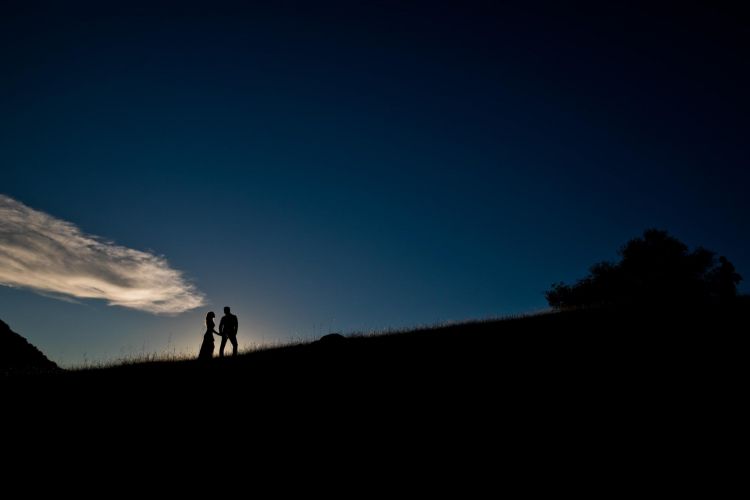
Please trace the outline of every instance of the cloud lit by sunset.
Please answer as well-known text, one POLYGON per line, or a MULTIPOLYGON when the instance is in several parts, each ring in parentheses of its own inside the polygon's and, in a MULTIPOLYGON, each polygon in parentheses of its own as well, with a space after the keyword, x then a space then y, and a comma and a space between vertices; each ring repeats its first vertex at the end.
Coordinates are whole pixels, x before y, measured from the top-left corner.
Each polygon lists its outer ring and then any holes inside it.
POLYGON ((92 235, 86 234, 73 224, 33 209, 7 196, 0 195, 0 284, 12 287, 25 288, 44 293, 79 299, 103 299, 112 305, 159 314, 176 314, 199 307, 204 304, 204 297, 184 276, 182 272, 171 268, 164 257, 118 245, 92 235))

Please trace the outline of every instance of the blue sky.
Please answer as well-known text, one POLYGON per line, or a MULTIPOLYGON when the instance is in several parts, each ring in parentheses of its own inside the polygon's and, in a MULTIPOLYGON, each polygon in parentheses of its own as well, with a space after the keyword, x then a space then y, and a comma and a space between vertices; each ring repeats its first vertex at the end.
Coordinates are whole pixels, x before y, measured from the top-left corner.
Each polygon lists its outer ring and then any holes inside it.
POLYGON ((9 2, 0 18, 0 193, 95 236, 163 259, 206 297, 207 305, 171 317, 89 299, 67 302, 20 288, 0 287, 0 317, 63 365, 171 348, 198 353, 204 313, 230 305, 239 317, 241 345, 310 338, 332 331, 370 330, 532 311, 545 307, 543 292, 553 282, 579 279, 595 261, 616 258, 617 248, 649 227, 665 228, 691 246, 703 245, 729 257, 741 273, 750 273, 747 184, 748 74, 740 17, 714 7, 676 12, 610 6, 584 10, 541 3, 535 7, 464 2, 437 8, 434 3, 348 2, 304 7, 293 2, 130 5, 120 8, 70 3, 63 6, 9 2))

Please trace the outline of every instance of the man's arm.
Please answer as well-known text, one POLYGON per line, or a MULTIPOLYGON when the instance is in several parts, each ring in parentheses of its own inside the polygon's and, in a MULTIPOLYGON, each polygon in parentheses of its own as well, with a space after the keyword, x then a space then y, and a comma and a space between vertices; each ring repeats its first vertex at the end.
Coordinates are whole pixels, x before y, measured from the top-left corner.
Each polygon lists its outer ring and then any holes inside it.
POLYGON ((225 319, 223 316, 221 320, 220 319, 219 331, 219 335, 223 335, 223 333, 225 326, 225 319))

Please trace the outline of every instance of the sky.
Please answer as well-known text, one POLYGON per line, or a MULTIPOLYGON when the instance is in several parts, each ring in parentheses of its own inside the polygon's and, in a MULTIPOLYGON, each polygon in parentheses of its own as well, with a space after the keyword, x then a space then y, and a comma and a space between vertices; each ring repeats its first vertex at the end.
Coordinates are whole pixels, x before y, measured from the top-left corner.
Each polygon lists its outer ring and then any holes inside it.
POLYGON ((229 306, 238 317, 240 348, 315 338, 330 332, 364 332, 544 310, 544 291, 556 281, 575 282, 595 262, 615 259, 622 244, 651 227, 665 229, 692 247, 701 245, 727 256, 750 280, 748 121, 750 114, 747 16, 723 6, 684 7, 678 10, 627 3, 596 6, 555 2, 128 2, 118 6, 97 3, 8 1, 0 9, 0 281, 0 318, 64 367, 151 353, 198 354, 206 312, 229 306))

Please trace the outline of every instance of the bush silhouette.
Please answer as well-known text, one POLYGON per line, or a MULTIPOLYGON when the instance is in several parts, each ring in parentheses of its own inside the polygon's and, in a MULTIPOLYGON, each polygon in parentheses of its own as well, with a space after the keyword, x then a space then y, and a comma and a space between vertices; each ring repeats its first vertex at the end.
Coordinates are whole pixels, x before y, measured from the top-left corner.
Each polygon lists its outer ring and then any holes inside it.
POLYGON ((700 247, 691 252, 685 244, 662 230, 648 229, 641 237, 630 240, 619 252, 622 258, 619 263, 601 262, 592 266, 588 275, 573 285, 556 283, 544 294, 550 306, 557 309, 603 305, 630 305, 634 304, 675 305, 724 304, 734 301, 737 296, 737 285, 742 279, 731 263, 723 256, 716 259, 715 253, 700 247))

